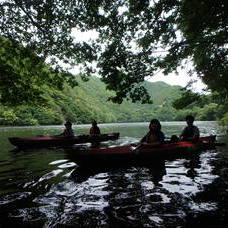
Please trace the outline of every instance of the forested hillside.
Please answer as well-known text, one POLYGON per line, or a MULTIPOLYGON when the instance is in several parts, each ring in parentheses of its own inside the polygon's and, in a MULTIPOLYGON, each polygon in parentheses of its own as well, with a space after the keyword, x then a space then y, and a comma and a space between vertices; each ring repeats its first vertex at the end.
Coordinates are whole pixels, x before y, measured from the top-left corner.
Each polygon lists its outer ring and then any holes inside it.
POLYGON ((224 114, 227 109, 221 99, 215 102, 212 95, 202 96, 200 102, 188 105, 188 100, 184 100, 187 104, 187 108, 180 110, 176 110, 172 105, 175 100, 181 97, 181 88, 177 86, 171 86, 163 82, 151 83, 147 81, 143 82, 143 86, 147 89, 154 103, 148 104, 132 103, 131 99, 126 99, 120 104, 113 103, 107 99, 117 96, 114 92, 105 89, 107 85, 98 78, 86 75, 71 75, 54 70, 39 57, 28 48, 22 46, 12 40, 0 36, 0 42, 2 46, 0 58, 0 74, 1 78, 0 89, 0 125, 33 125, 62 124, 67 118, 75 123, 89 123, 94 119, 101 123, 114 122, 131 122, 148 121, 153 118, 157 118, 162 121, 183 120, 186 114, 193 114, 198 120, 211 120, 220 119, 224 116, 223 121, 227 123, 227 118, 224 114), (81 80, 89 77, 90 81, 81 80))
POLYGON ((43 125, 50 124, 62 124, 66 118, 75 123, 89 123, 94 119, 100 123, 109 122, 131 122, 148 121, 153 118, 157 118, 162 121, 183 120, 186 114, 194 114, 198 119, 207 120, 215 120, 218 116, 218 105, 216 104, 210 103, 210 99, 199 106, 193 105, 189 109, 181 110, 177 110, 172 107, 172 104, 174 100, 180 97, 181 92, 179 86, 171 86, 163 82, 157 82, 153 83, 149 82, 145 82, 145 86, 151 95, 154 104, 147 104, 133 103, 126 100, 121 104, 114 104, 108 100, 108 97, 113 96, 111 92, 106 90, 105 84, 98 78, 92 77, 88 82, 84 82, 78 79, 79 86, 72 88, 66 85, 63 91, 60 91, 47 86, 46 91, 44 95, 47 101, 47 104, 36 106, 38 105, 23 105, 12 107, 0 106, 0 125, 35 125, 39 124, 43 125))
POLYGON ((225 0, 216 1, 212 0, 144 1, 64 1, 43 1, 42 5, 34 1, 2 1, 0 17, 1 22, 0 35, 0 124, 60 124, 67 118, 75 122, 82 123, 88 122, 94 119, 104 122, 146 121, 154 117, 164 120, 181 120, 186 113, 191 113, 201 120, 212 120, 219 119, 228 126, 228 76, 227 39, 228 35, 227 4, 225 0), (158 72, 165 74, 176 72, 180 68, 185 68, 190 76, 194 74, 204 82, 211 93, 209 96, 194 96, 200 99, 197 105, 193 96, 183 100, 175 108, 186 108, 182 111, 176 111, 171 106, 173 99, 179 96, 178 89, 164 84, 153 84, 145 82, 146 78, 151 78, 158 72), (105 87, 99 80, 93 79, 88 83, 75 87, 78 77, 70 73, 69 68, 80 65, 83 74, 89 77, 92 71, 97 73, 110 91, 114 91, 111 95, 112 101, 124 104, 115 106, 107 101, 107 93, 105 87), (153 95, 154 105, 145 105, 133 104, 123 100, 128 97, 133 101, 150 102, 149 93, 153 95), (86 32, 94 34, 90 39, 80 40, 86 32), (148 90, 141 86, 144 81, 148 90), (71 89, 69 85, 76 89, 71 89))

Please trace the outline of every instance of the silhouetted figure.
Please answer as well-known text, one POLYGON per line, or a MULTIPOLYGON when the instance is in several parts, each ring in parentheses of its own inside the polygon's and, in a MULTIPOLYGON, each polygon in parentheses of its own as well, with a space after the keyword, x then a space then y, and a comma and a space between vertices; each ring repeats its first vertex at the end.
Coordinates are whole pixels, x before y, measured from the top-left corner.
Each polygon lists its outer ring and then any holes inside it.
POLYGON ((152 119, 149 126, 149 132, 140 140, 140 144, 143 145, 152 144, 154 145, 163 143, 165 139, 164 133, 161 130, 161 125, 158 119, 152 119))
MULTIPOLYGON (((94 120, 92 123, 92 127, 90 129, 90 135, 92 135, 96 137, 96 135, 102 134, 101 133, 99 127, 97 126, 97 122, 94 120)), ((100 146, 100 142, 95 140, 92 144, 91 142, 91 147, 95 148, 100 146)), ((98 135, 97 137, 99 137, 98 135)))
POLYGON ((66 121, 65 125, 64 123, 65 127, 65 128, 62 134, 58 135, 59 136, 66 136, 64 137, 74 136, 74 133, 72 127, 72 123, 70 121, 66 121))
POLYGON ((100 130, 98 126, 97 127, 97 122, 95 121, 92 122, 92 127, 90 129, 90 133, 91 135, 95 135, 100 134, 100 130))
POLYGON ((189 115, 187 116, 186 117, 186 121, 187 125, 183 130, 180 136, 180 140, 183 141, 198 141, 200 134, 198 127, 197 128, 194 124, 193 126, 194 118, 194 117, 190 115, 189 115))

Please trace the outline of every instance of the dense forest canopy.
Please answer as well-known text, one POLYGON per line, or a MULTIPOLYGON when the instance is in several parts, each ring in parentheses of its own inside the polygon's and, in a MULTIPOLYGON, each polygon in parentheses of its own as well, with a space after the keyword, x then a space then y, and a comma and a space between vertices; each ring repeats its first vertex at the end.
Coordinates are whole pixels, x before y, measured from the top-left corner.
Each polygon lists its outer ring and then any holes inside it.
MULTIPOLYGON (((72 79, 73 75, 55 70, 44 62, 44 60, 32 52, 30 48, 25 48, 13 40, 10 40, 0 36, 0 77, 1 75, 0 84, 0 94, 1 102, 6 105, 11 105, 15 106, 23 104, 38 104, 43 103, 47 100, 44 95, 46 89, 51 86, 56 89, 63 89, 63 81, 69 81, 67 82, 73 81, 72 79)), ((73 85, 75 83, 70 83, 73 85)))
MULTIPOLYGON (((28 49, 32 50, 43 59, 48 59, 53 68, 54 73, 64 72, 63 77, 57 77, 53 80, 60 88, 65 78, 73 85, 74 80, 65 70, 59 66, 60 61, 71 66, 82 64, 87 75, 97 69, 108 89, 115 91, 110 100, 121 103, 126 96, 134 101, 140 100, 144 103, 150 101, 150 97, 142 83, 147 76, 152 76, 160 71, 166 74, 175 71, 180 67, 184 67, 190 62, 192 66, 190 73, 195 72, 207 85, 209 89, 227 94, 228 72, 227 44, 228 40, 228 2, 224 0, 113 0, 54 0, 1 0, 0 5, 0 35, 23 45, 28 49), (98 31, 99 37, 91 42, 76 42, 73 38, 72 29, 79 31, 98 31), (93 62, 97 62, 96 69, 91 68, 93 62)), ((1 72, 0 85, 0 93, 6 92, 1 98, 3 103, 8 92, 7 102, 15 103, 10 93, 19 87, 27 91, 27 96, 33 95, 34 88, 27 88, 25 83, 21 83, 24 79, 25 74, 20 75, 11 86, 11 90, 7 89, 9 79, 14 78, 14 69, 10 67, 4 71, 4 77, 1 72)), ((31 78, 35 86, 39 87, 39 78, 44 76, 27 71, 26 77, 31 78)), ((44 81, 50 81, 49 77, 44 77, 44 81)), ((26 52, 22 58, 27 59, 26 52)), ((5 67, 5 63, 1 66, 1 70, 5 67)), ((20 98, 26 100, 25 95, 20 98)), ((36 62, 32 61, 34 67, 36 62)), ((36 89, 38 95, 40 90, 36 89)))
POLYGON ((125 100, 122 104, 114 104, 110 101, 107 102, 107 98, 114 93, 106 90, 105 85, 98 77, 91 77, 89 81, 85 84, 82 80, 78 80, 79 86, 72 88, 66 85, 62 92, 51 87, 46 86, 45 95, 46 101, 46 105, 36 105, 32 104, 28 105, 20 105, 15 107, 3 106, 0 105, 0 125, 37 125, 62 124, 66 118, 76 124, 85 123, 90 123, 95 119, 98 123, 117 122, 148 122, 153 118, 157 118, 161 121, 177 121, 184 120, 187 114, 191 114, 195 116, 197 120, 215 120, 220 118, 223 114, 223 106, 215 103, 212 95, 208 95, 201 97, 201 101, 197 104, 191 105, 183 110, 177 110, 172 107, 172 102, 181 96, 181 91, 179 86, 172 86, 162 82, 158 82, 152 83, 147 81, 143 83, 153 100, 153 104, 141 104, 138 102, 134 103, 125 100))

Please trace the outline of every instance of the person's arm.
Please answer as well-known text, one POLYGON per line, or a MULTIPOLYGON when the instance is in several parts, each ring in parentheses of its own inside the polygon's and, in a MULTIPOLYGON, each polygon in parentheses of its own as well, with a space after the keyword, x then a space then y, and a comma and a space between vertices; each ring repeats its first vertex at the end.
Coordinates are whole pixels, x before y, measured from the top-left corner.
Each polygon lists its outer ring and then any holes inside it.
POLYGON ((148 138, 150 134, 150 132, 149 132, 140 140, 135 149, 136 150, 144 146, 152 146, 159 145, 162 143, 160 141, 156 142, 148 143, 147 140, 148 142, 148 138))
POLYGON ((183 139, 186 134, 185 131, 186 133, 186 126, 182 131, 182 132, 179 137, 180 140, 184 140, 183 139))
POLYGON ((194 142, 198 141, 199 137, 199 129, 195 126, 194 125, 192 129, 193 133, 192 137, 188 137, 184 139, 188 141, 194 142))
POLYGON ((148 136, 149 132, 144 136, 143 137, 139 142, 140 143, 134 144, 132 144, 132 146, 136 146, 135 150, 136 150, 140 148, 144 145, 147 145, 148 144, 147 141, 148 136))
POLYGON ((163 132, 161 131, 159 136, 160 142, 164 143, 165 139, 165 136, 163 132))
POLYGON ((194 131, 193 138, 199 138, 200 134, 198 127, 194 126, 193 133, 194 131))
POLYGON ((148 139, 149 131, 140 141, 139 143, 142 144, 142 143, 146 143, 147 141, 147 137, 148 139))
POLYGON ((189 139, 194 142, 198 141, 200 134, 198 127, 194 126, 193 129, 193 134, 192 138, 189 139))
MULTIPOLYGON (((164 136, 163 132, 159 132, 157 136, 157 140, 152 142, 148 142, 146 138, 146 141, 141 143, 142 145, 149 146, 153 146, 162 145, 160 144, 164 143, 165 136, 164 136)), ((148 134, 147 137, 149 136, 148 134)))
POLYGON ((155 146, 160 145, 164 143, 165 137, 164 133, 161 131, 160 131, 157 136, 157 141, 156 141, 149 143, 148 144, 148 145, 153 146, 155 146))
POLYGON ((68 132, 69 134, 69 136, 74 136, 75 135, 73 129, 72 129, 68 132))

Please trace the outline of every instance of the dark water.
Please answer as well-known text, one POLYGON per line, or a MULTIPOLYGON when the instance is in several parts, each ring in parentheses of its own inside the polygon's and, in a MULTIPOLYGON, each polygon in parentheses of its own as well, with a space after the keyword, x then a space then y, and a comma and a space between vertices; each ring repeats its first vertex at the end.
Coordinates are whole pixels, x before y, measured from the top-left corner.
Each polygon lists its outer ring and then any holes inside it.
MULTIPOLYGON (((47 127, 0 127, 0 227, 13 227, 17 226, 28 227, 191 227, 199 225, 203 227, 227 227, 228 221, 228 147, 220 147, 214 150, 204 151, 200 154, 192 157, 158 162, 151 161, 151 165, 144 167, 130 167, 93 170, 89 167, 81 168, 75 162, 68 160, 64 149, 47 149, 16 151, 6 138, 16 136, 22 137, 40 135, 53 135, 61 132, 63 128, 59 126, 49 126, 47 127)), ((120 131, 120 140, 103 143, 107 146, 122 145, 136 142, 144 135, 147 130, 148 123, 137 123, 133 124, 105 124, 100 126, 103 133, 120 131)), ((214 122, 196 122, 200 129, 202 136, 213 134, 221 135, 217 140, 228 143, 228 138, 225 128, 219 126, 214 122)), ((184 122, 162 122, 163 130, 167 136, 180 133, 185 124, 184 122)), ((76 133, 83 134, 88 133, 89 125, 81 125, 74 128, 76 133)))

